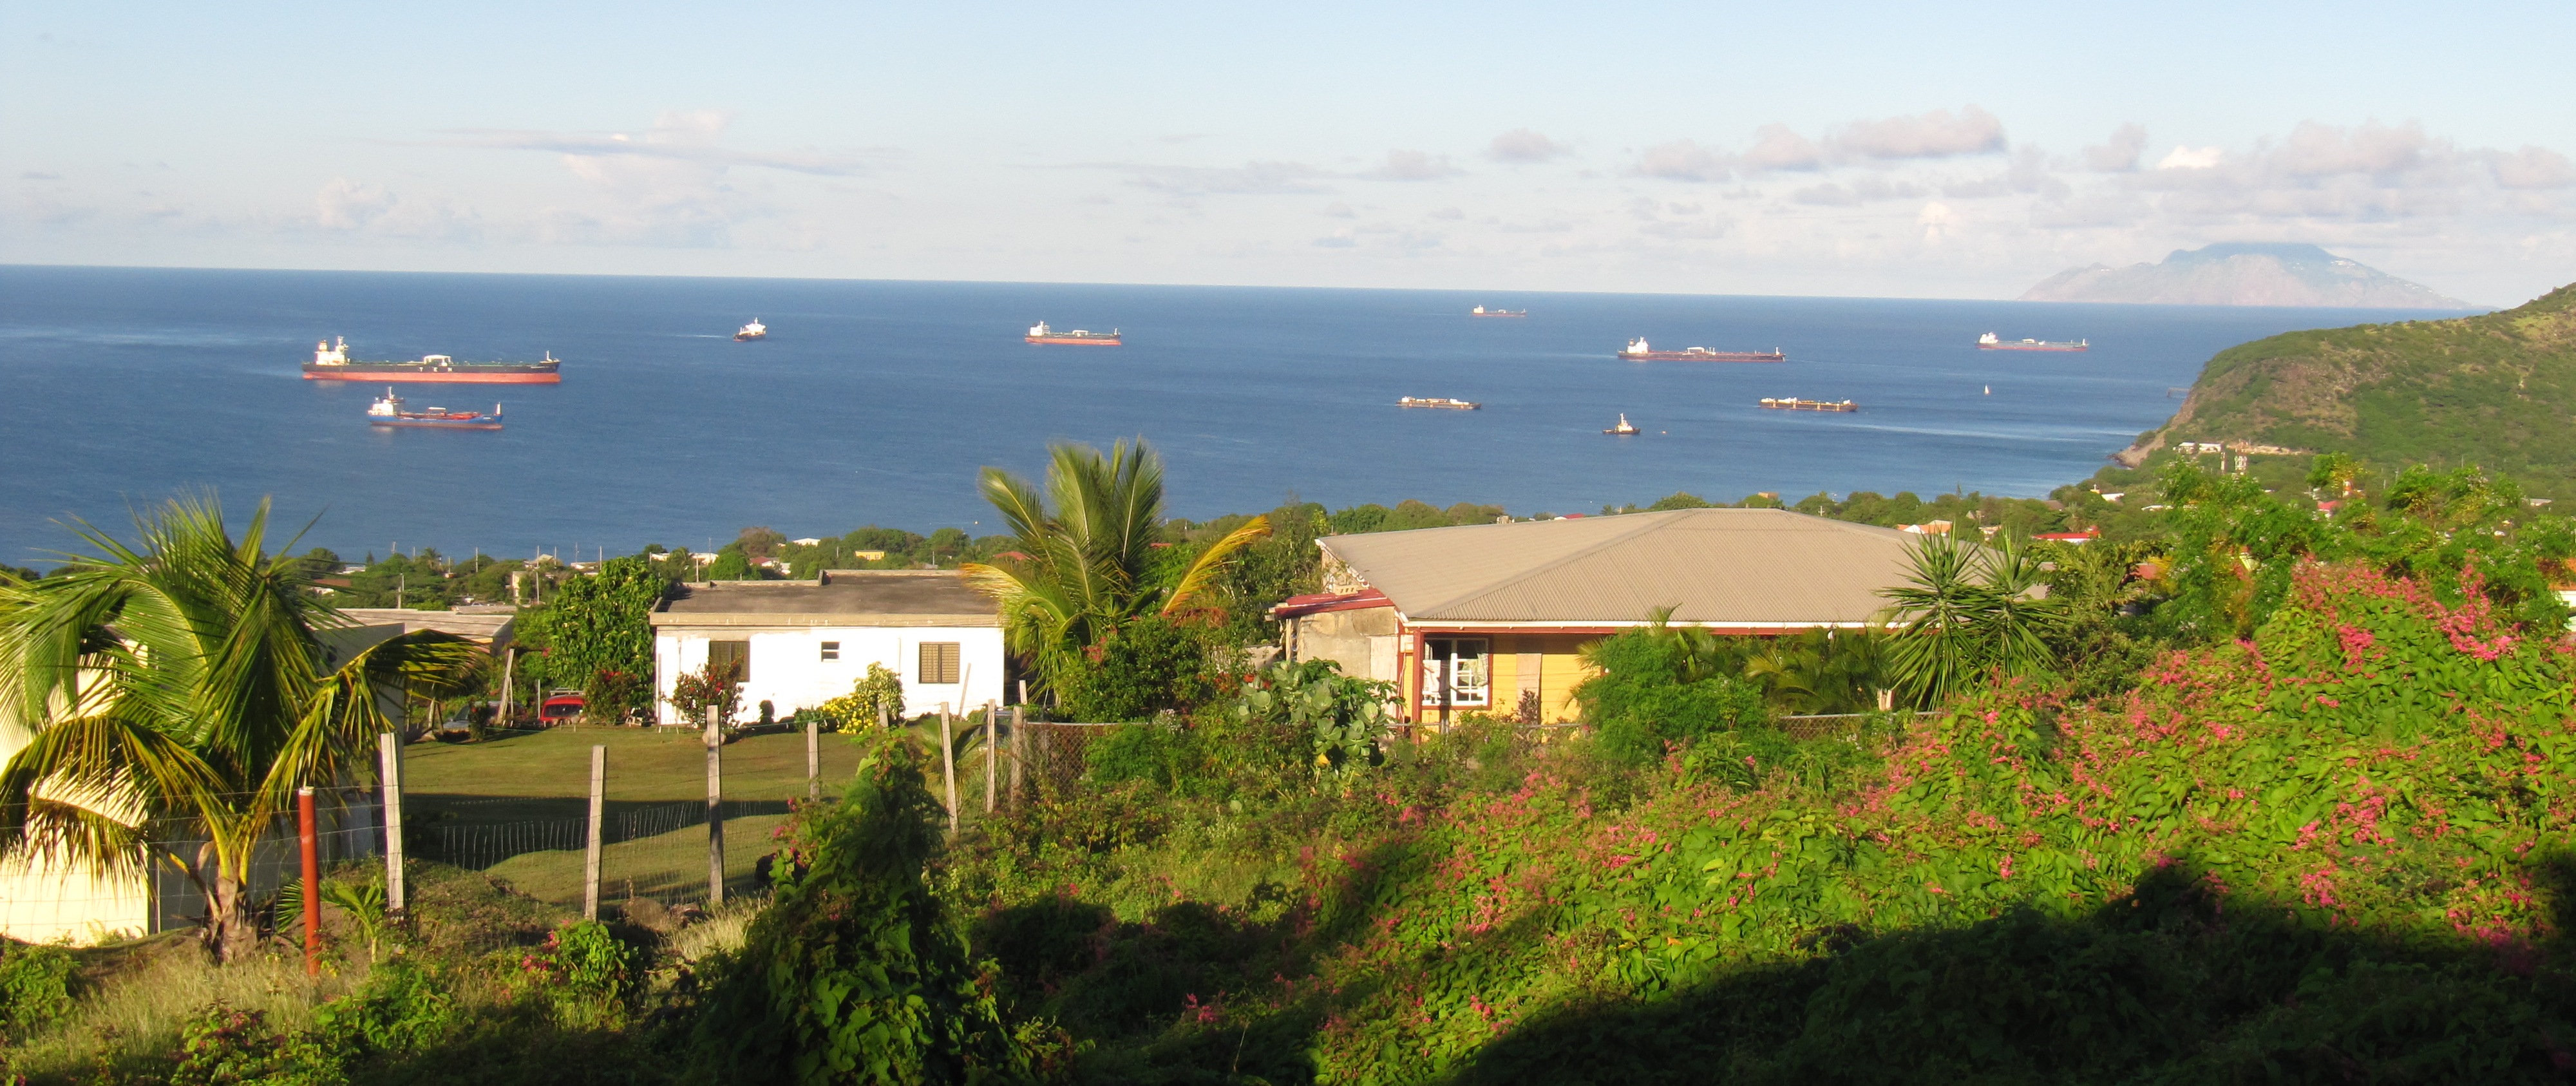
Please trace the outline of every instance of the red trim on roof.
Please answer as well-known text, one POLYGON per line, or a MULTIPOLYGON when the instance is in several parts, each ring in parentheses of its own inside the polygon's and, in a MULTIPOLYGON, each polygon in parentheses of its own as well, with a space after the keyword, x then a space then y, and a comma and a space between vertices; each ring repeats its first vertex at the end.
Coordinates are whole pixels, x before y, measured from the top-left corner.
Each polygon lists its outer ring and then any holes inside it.
POLYGON ((1379 590, 1372 588, 1356 593, 1327 593, 1293 596, 1274 606, 1269 613, 1276 618, 1288 618, 1311 614, 1392 606, 1391 601, 1379 590))
POLYGON ((2069 542, 2082 542, 2100 538, 2101 533, 2098 528, 2088 528, 2082 532, 2062 533, 2037 533, 2033 538, 2039 540, 2069 542))

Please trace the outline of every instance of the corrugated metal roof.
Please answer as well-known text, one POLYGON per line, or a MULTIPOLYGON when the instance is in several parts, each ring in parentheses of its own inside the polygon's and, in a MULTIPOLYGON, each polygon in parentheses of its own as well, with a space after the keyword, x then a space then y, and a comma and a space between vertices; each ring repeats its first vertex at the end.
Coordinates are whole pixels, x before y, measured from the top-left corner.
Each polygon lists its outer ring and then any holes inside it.
POLYGON ((1370 586, 1383 592, 1414 622, 1501 622, 1576 625, 1638 622, 1669 605, 1677 623, 1790 626, 1865 623, 1888 605, 1878 591, 1904 582, 1908 538, 1897 531, 1769 509, 1700 509, 1569 520, 1467 526, 1327 537, 1320 544, 1370 586))

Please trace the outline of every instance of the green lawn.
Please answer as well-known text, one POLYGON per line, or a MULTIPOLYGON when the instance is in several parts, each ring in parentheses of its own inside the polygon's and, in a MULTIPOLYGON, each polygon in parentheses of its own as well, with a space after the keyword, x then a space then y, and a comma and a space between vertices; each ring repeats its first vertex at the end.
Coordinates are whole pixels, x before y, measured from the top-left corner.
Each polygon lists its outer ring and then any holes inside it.
MULTIPOLYGON (((602 846, 602 901, 615 902, 630 898, 654 898, 666 903, 704 900, 707 881, 707 831, 702 823, 657 836, 602 846)), ((514 889, 551 903, 578 909, 583 899, 584 853, 558 850, 524 853, 487 868, 486 872, 509 883, 514 889)), ((757 858, 773 849, 771 832, 786 821, 783 815, 762 815, 726 821, 726 871, 729 896, 751 890, 757 858)))

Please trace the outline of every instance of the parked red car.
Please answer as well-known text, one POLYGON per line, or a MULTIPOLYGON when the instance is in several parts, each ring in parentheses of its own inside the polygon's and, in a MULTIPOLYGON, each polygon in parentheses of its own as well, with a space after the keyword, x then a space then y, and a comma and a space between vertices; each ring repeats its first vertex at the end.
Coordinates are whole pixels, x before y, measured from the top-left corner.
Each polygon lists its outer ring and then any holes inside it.
POLYGON ((538 720, 541 725, 553 725, 567 723, 584 713, 586 706, 585 696, 580 691, 558 690, 543 700, 538 709, 538 720))

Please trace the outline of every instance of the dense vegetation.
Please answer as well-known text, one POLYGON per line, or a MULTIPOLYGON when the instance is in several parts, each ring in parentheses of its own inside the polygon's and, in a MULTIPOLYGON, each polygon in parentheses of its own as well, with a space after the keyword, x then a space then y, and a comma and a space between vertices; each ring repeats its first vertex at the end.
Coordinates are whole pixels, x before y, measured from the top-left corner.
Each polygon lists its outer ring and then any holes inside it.
POLYGON ((2520 478, 2536 495, 2576 499, 2576 458, 2564 440, 2576 402, 2576 286, 2562 288, 2515 309, 2465 318, 2292 332, 2225 349, 2208 362, 2180 411, 2164 426, 2143 436, 2130 457, 2186 442, 2242 442, 2344 454, 2391 467, 2418 462, 2446 468, 2470 463, 2520 478))

